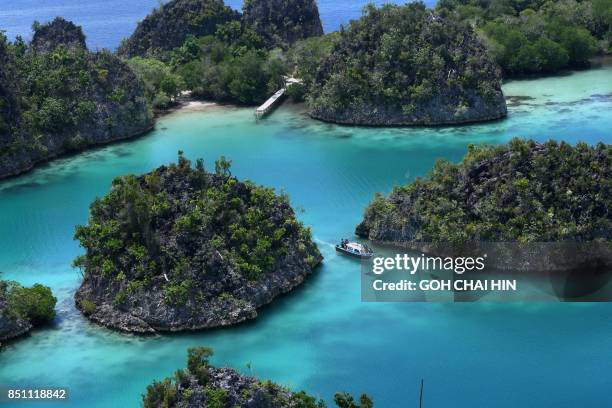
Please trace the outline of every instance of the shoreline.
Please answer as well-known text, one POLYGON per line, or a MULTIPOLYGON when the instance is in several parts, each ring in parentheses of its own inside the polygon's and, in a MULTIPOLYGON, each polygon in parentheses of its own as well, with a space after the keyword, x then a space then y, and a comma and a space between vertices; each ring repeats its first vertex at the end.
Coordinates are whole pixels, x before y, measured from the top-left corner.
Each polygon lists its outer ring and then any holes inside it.
POLYGON ((49 164, 57 160, 68 158, 87 152, 117 144, 138 139, 147 135, 155 130, 160 119, 176 114, 203 112, 210 109, 224 106, 214 102, 199 101, 188 97, 178 101, 176 105, 166 110, 162 110, 154 111, 153 122, 150 126, 143 130, 126 136, 90 145, 81 150, 75 151, 69 151, 50 156, 44 159, 34 162, 29 166, 21 171, 4 175, 0 175, 0 183, 11 180, 14 180, 21 176, 24 176, 31 173, 37 169, 49 164))
POLYGON ((200 112, 208 110, 211 108, 225 106, 216 102, 199 100, 192 97, 190 93, 186 92, 184 94, 178 97, 174 105, 166 109, 154 110, 154 120, 156 121, 167 116, 180 113, 185 113, 200 112))
MULTIPOLYGON (((119 138, 114 139, 101 143, 93 144, 81 150, 64 152, 35 162, 21 171, 8 174, 0 175, 0 183, 10 180, 14 180, 21 176, 30 174, 35 170, 51 163, 56 160, 72 157, 82 153, 128 141, 137 140, 155 130, 160 120, 173 115, 203 112, 219 109, 240 109, 252 107, 218 103, 213 101, 204 101, 193 98, 190 93, 184 92, 177 100, 175 105, 165 110, 157 110, 153 112, 153 122, 147 129, 119 138)), ((314 117, 306 108, 303 113, 305 117, 322 124, 334 125, 346 128, 375 128, 384 129, 395 128, 399 129, 432 128, 444 129, 443 128, 467 127, 480 124, 500 122, 507 120, 509 113, 505 116, 482 121, 434 125, 430 124, 390 125, 376 125, 344 123, 340 121, 332 121, 314 117)), ((612 55, 594 57, 592 66, 583 70, 569 71, 565 76, 588 71, 596 70, 606 66, 612 65, 612 55)), ((508 82, 517 82, 544 79, 551 76, 514 79, 508 82)), ((504 95, 506 102, 516 95, 504 95)), ((302 103, 290 103, 289 105, 302 105, 302 103)), ((286 102, 282 106, 288 106, 286 102)))
POLYGON ((114 139, 111 139, 105 142, 95 143, 88 146, 81 150, 75 151, 67 151, 52 155, 43 159, 35 161, 21 171, 11 173, 3 175, 0 175, 0 183, 4 181, 11 180, 24 175, 28 174, 37 169, 56 160, 73 156, 92 150, 127 141, 136 139, 149 133, 155 129, 157 124, 155 119, 152 124, 145 129, 126 136, 114 139))

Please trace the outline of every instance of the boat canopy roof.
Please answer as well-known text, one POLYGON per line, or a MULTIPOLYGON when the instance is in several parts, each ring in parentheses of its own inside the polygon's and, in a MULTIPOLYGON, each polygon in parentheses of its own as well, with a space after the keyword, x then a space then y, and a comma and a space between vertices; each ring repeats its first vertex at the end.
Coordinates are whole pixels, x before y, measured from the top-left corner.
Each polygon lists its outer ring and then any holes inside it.
POLYGON ((364 246, 362 244, 356 243, 351 242, 346 244, 347 248, 353 249, 359 252, 366 252, 366 250, 364 246))

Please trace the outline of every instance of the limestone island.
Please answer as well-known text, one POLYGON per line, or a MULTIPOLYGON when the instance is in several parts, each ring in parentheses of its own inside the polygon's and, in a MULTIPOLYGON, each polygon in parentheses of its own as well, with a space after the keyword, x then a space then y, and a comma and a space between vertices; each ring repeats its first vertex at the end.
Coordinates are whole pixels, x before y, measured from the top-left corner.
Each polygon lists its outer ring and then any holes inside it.
MULTIPOLYGON (((303 391, 297 392, 269 381, 262 381, 250 376, 246 376, 231 368, 216 368, 210 364, 209 359, 213 354, 212 349, 205 347, 195 347, 188 350, 187 368, 178 370, 172 378, 166 378, 161 381, 155 381, 148 386, 142 400, 144 408, 175 407, 238 407, 261 408, 326 408, 325 402, 307 394, 303 391)), ((371 398, 367 394, 362 394, 358 401, 354 401, 353 397, 346 393, 336 393, 334 397, 335 405, 341 408, 370 408, 374 406, 371 398)))
POLYGON ((609 210, 612 206, 612 146, 600 143, 595 146, 579 143, 575 147, 563 142, 551 141, 544 143, 515 139, 506 145, 496 146, 470 147, 462 163, 452 164, 446 161, 439 161, 427 177, 418 179, 404 187, 396 187, 388 197, 378 194, 366 209, 363 220, 356 228, 357 235, 382 243, 435 253, 437 248, 448 248, 455 244, 467 251, 484 243, 498 243, 499 257, 489 257, 496 267, 517 270, 561 271, 579 267, 612 267, 612 217, 609 210))
POLYGON ((399 6, 387 4, 378 9, 372 5, 366 6, 362 17, 341 30, 329 56, 323 60, 307 98, 311 117, 325 121, 351 125, 392 126, 415 125, 447 125, 500 119, 507 115, 507 107, 501 88, 501 72, 471 28, 455 19, 444 19, 420 2, 399 6))
POLYGON ((85 37, 80 27, 61 18, 57 18, 44 26, 35 22, 33 40, 28 44, 18 37, 13 43, 8 43, 4 35, 0 34, 0 138, 0 179, 27 171, 36 164, 69 152, 79 151, 93 145, 98 145, 142 134, 153 127, 153 118, 140 83, 126 63, 108 51, 89 52, 85 44, 85 37))
POLYGON ((118 50, 120 56, 129 58, 137 56, 158 56, 162 53, 181 46, 189 36, 197 37, 215 34, 217 26, 232 21, 239 20, 239 14, 224 4, 223 0, 173 0, 163 4, 145 17, 138 25, 133 34, 128 38, 124 40, 118 50))
POLYGON ((247 181, 241 182, 230 175, 230 163, 222 157, 216 162, 215 173, 206 172, 202 159, 192 169, 191 162, 179 154, 178 164, 163 166, 145 175, 115 178, 110 193, 92 203, 89 225, 77 227, 75 236, 86 250, 85 254, 74 261, 82 270, 84 279, 75 296, 77 306, 91 321, 120 331, 142 333, 188 331, 236 324, 257 317, 257 309, 301 284, 323 259, 312 239, 310 231, 297 220, 286 196, 247 181))
POLYGON ((284 48, 306 38, 322 36, 324 33, 317 5, 315 0, 245 0, 243 8, 243 22, 260 36, 268 46, 278 46, 284 48))
POLYGON ((243 3, 243 14, 225 5, 223 0, 172 0, 160 6, 142 20, 132 35, 123 41, 118 51, 119 55, 126 58, 141 57, 152 57, 168 60, 168 52, 176 51, 182 60, 193 58, 195 40, 206 36, 218 37, 231 42, 239 41, 243 53, 248 47, 261 49, 279 47, 285 48, 297 41, 308 37, 324 35, 317 5, 314 0, 248 0, 243 3), (187 42, 189 51, 188 55, 178 49, 187 42))
POLYGON ((25 335, 35 327, 46 324, 53 320, 55 316, 55 307, 57 300, 52 294, 50 288, 39 284, 36 284, 30 288, 24 287, 14 281, 0 281, 0 343, 9 340, 25 335))

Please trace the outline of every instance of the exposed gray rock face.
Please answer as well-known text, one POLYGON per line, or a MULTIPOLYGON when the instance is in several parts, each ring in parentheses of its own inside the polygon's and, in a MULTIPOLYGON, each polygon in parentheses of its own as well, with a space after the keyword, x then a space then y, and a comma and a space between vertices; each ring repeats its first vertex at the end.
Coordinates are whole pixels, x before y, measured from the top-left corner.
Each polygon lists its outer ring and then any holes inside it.
POLYGON ((420 3, 412 3, 401 6, 386 5, 378 9, 373 6, 367 8, 363 18, 352 22, 347 30, 342 30, 329 56, 323 62, 307 97, 312 118, 342 124, 372 126, 448 125, 500 119, 507 115, 507 107, 501 88, 501 73, 472 29, 452 20, 444 20, 420 3))
POLYGON ((154 382, 148 386, 142 400, 144 408, 159 408, 163 407, 184 408, 226 407, 269 408, 325 408, 325 403, 303 392, 294 392, 287 388, 276 384, 270 381, 261 381, 253 377, 243 375, 233 369, 227 368, 216 368, 210 365, 208 359, 212 354, 212 349, 199 347, 189 349, 187 368, 176 371, 173 377, 154 382))
POLYGON ((38 26, 35 30, 31 45, 34 52, 51 52, 56 49, 60 44, 68 48, 79 48, 86 49, 86 40, 81 27, 60 17, 56 17, 52 22, 38 26))
POLYGON ((500 90, 491 100, 485 100, 474 92, 470 91, 454 95, 450 93, 437 95, 424 103, 420 103, 410 115, 406 115, 400 106, 386 106, 382 101, 380 105, 370 103, 356 103, 344 108, 318 107, 310 112, 311 117, 328 122, 349 125, 372 126, 435 126, 465 124, 477 122, 498 120, 508 115, 504 97, 500 90))
POLYGON ((93 301, 97 306, 94 312, 86 315, 90 320, 106 327, 126 332, 143 333, 191 331, 209 328, 235 325, 257 317, 257 309, 273 301, 276 297, 291 291, 304 282, 305 278, 312 273, 312 269, 303 267, 301 260, 287 258, 282 261, 294 262, 284 265, 256 282, 251 282, 233 271, 230 265, 222 261, 215 262, 220 274, 227 273, 225 277, 218 282, 208 284, 211 291, 223 290, 224 296, 211 296, 203 301, 191 297, 183 304, 179 306, 168 304, 163 288, 167 283, 163 277, 153 280, 152 286, 129 295, 120 307, 112 303, 123 285, 98 276, 86 279, 75 295, 77 306, 83 310, 83 300, 93 301))
POLYGON ((257 317, 257 309, 299 286, 322 260, 316 245, 311 241, 310 232, 297 221, 287 201, 269 190, 222 176, 191 169, 181 157, 179 166, 161 167, 152 173, 136 178, 121 178, 114 181, 111 193, 92 205, 90 225, 77 228, 77 237, 88 252, 80 262, 85 271, 85 278, 75 297, 77 306, 91 320, 107 327, 127 332, 148 333, 159 331, 183 331, 233 325, 257 317))
POLYGON ((122 43, 118 51, 119 55, 128 58, 139 56, 156 56, 161 52, 171 50, 182 45, 190 34, 196 37, 210 35, 215 33, 218 25, 240 18, 239 14, 224 4, 222 0, 172 0, 157 8, 142 21, 138 25, 134 33, 122 43))
POLYGON ((243 18, 246 24, 260 34, 270 46, 288 46, 299 40, 315 36, 323 36, 323 30, 318 8, 315 0, 246 0, 243 9, 244 13, 243 18))
POLYGON ((194 391, 187 399, 181 395, 175 407, 188 408, 199 408, 209 406, 211 397, 207 395, 206 388, 224 391, 225 396, 224 400, 227 407, 264 408, 297 408, 301 406, 297 400, 292 399, 293 393, 287 389, 271 383, 265 384, 255 378, 244 376, 230 368, 219 368, 208 367, 209 381, 204 388, 194 376, 190 376, 188 388, 194 391))

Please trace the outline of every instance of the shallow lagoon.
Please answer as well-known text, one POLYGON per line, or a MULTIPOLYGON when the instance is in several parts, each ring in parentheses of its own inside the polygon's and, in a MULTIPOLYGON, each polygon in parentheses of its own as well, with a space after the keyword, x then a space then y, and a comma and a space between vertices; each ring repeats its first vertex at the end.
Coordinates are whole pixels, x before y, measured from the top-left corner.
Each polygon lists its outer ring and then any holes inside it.
POLYGON ((153 134, 54 162, 22 177, 0 183, 0 272, 27 285, 37 281, 52 286, 59 299, 59 314, 55 326, 7 346, 0 354, 0 384, 70 387, 70 407, 112 407, 137 406, 147 384, 184 366, 186 347, 207 344, 215 348, 214 364, 231 366, 329 399, 338 390, 370 393, 379 407, 417 406, 420 379, 425 378, 425 405, 433 407, 598 407, 611 405, 609 368, 612 363, 612 306, 607 304, 368 304, 360 302, 359 263, 336 255, 332 246, 338 238, 350 235, 372 195, 425 174, 438 157, 459 161, 470 143, 502 143, 514 136, 595 143, 600 140, 612 143, 612 67, 560 77, 507 83, 504 88, 511 101, 509 119, 481 125, 428 129, 356 129, 310 121, 297 106, 285 105, 267 120, 255 124, 251 109, 211 108, 199 113, 176 113, 161 120, 153 134), (115 333, 89 324, 73 309, 72 296, 81 276, 69 264, 81 250, 72 239, 74 225, 86 222, 89 202, 108 190, 112 177, 127 173, 141 173, 176 159, 179 148, 190 158, 204 157, 209 169, 221 153, 232 159, 236 176, 287 190, 295 206, 306 210, 299 217, 313 228, 313 233, 327 261, 302 288, 264 309, 256 321, 237 327, 194 334, 143 338, 115 333))

